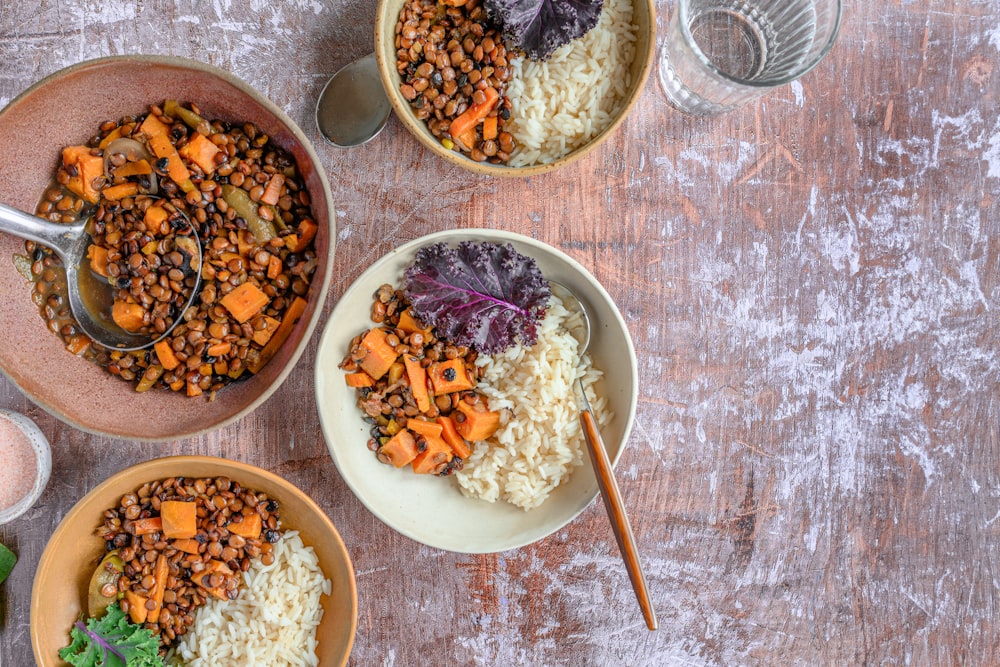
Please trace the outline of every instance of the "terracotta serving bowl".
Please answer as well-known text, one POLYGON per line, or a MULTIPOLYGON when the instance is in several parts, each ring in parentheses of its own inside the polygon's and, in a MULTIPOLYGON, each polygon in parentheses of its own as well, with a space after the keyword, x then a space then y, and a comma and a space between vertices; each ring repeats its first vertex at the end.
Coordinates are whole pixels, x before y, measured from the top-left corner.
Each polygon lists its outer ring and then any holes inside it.
POLYGON ((632 20, 637 29, 634 59, 630 68, 631 82, 624 103, 609 125, 588 143, 557 160, 550 163, 515 168, 475 161, 456 151, 445 148, 427 127, 426 123, 416 117, 409 103, 400 92, 401 80, 396 68, 395 30, 401 9, 407 0, 380 0, 377 11, 375 29, 375 53, 382 83, 396 115, 407 129, 426 147, 440 157, 453 164, 477 173, 499 176, 523 177, 541 174, 572 163, 584 157, 613 136, 636 104, 652 68, 656 48, 655 43, 656 20, 653 0, 633 0, 632 20))
POLYGON ((276 357, 255 377, 227 386, 212 402, 167 391, 135 393, 130 385, 66 351, 59 337, 49 332, 31 299, 32 285, 16 271, 11 256, 24 252, 24 241, 0 232, 0 328, 5 342, 0 347, 0 368, 31 400, 67 423, 91 433, 136 440, 165 440, 185 437, 218 428, 252 411, 278 389, 304 350, 319 317, 331 276, 335 237, 335 211, 322 165, 305 135, 282 110, 236 77, 208 65, 179 58, 150 56, 119 56, 89 61, 64 69, 38 82, 12 101, 0 114, 0 192, 5 203, 31 213, 51 180, 63 146, 85 142, 103 121, 142 113, 167 98, 197 102, 208 117, 252 122, 293 155, 310 194, 314 216, 320 227, 314 244, 319 258, 306 311, 276 357))
POLYGON ((381 463, 367 447, 370 428, 357 404, 356 391, 346 385, 344 371, 338 368, 355 336, 376 325, 369 320, 373 296, 382 284, 402 285, 404 272, 412 263, 418 249, 441 241, 453 246, 465 240, 510 243, 520 253, 534 259, 546 278, 570 288, 586 307, 593 326, 589 352, 594 366, 605 373, 595 390, 606 399, 613 418, 601 430, 611 461, 618 461, 632 430, 638 395, 638 373, 635 352, 627 327, 611 296, 585 267, 555 248, 520 234, 486 229, 469 229, 435 233, 412 241, 388 253, 363 273, 342 296, 327 323, 318 349, 315 382, 321 425, 333 460, 352 491, 379 519, 399 532, 426 545, 455 552, 490 553, 523 546, 553 533, 579 515, 599 494, 596 480, 584 449, 584 461, 539 507, 526 511, 504 501, 492 503, 463 496, 455 479, 413 473, 408 465, 400 469, 381 463))
POLYGON ((324 615, 317 631, 319 666, 329 667, 346 665, 351 650, 357 622, 357 594, 353 567, 347 550, 337 530, 323 511, 304 493, 286 480, 254 466, 212 457, 184 456, 163 458, 136 465, 112 476, 81 499, 64 518, 48 542, 35 574, 31 602, 30 636, 36 663, 41 667, 53 667, 66 664, 58 658, 58 651, 69 643, 69 630, 84 610, 90 576, 105 550, 104 541, 95 534, 105 510, 116 506, 123 494, 133 491, 146 482, 175 477, 227 477, 280 502, 282 527, 299 531, 304 543, 315 550, 324 574, 332 583, 332 594, 321 598, 324 615))

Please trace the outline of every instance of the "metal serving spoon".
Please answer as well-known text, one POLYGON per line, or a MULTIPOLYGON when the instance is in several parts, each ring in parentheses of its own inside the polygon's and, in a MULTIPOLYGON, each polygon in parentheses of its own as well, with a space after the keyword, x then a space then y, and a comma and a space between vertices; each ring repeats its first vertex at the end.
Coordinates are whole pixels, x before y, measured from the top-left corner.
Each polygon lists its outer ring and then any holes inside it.
MULTIPOLYGON (((91 243, 91 236, 84 230, 88 221, 84 220, 69 224, 57 224, 26 213, 4 204, 0 204, 0 230, 51 248, 61 260, 66 272, 67 288, 71 312, 84 333, 104 347, 126 351, 140 350, 151 346, 168 336, 174 327, 183 320, 179 314, 165 331, 154 338, 141 334, 135 334, 120 328, 98 304, 101 299, 89 299, 84 297, 81 288, 81 281, 89 281, 91 288, 102 285, 107 291, 107 304, 112 301, 110 285, 92 278, 89 268, 85 265, 87 249, 91 243)), ((181 214, 193 237, 197 242, 196 281, 180 313, 184 312, 192 303, 197 295, 201 277, 202 250, 196 231, 187 218, 181 214)))
MULTIPOLYGON (((581 408, 580 419, 599 488, 623 559, 647 626, 651 630, 657 630, 657 620, 649 595, 645 579, 638 556, 636 544, 608 454, 584 390, 583 380, 579 378, 575 386, 581 408)), ((581 364, 590 342, 591 326, 587 310, 577 296, 566 286, 554 281, 549 281, 553 294, 562 301, 567 311, 580 313, 583 325, 569 331, 579 342, 579 356, 581 364)))
POLYGON ((316 121, 321 134, 334 146, 345 148, 361 145, 375 137, 385 125, 391 112, 391 106, 380 81, 376 58, 373 53, 344 66, 328 81, 318 99, 316 110, 316 121))

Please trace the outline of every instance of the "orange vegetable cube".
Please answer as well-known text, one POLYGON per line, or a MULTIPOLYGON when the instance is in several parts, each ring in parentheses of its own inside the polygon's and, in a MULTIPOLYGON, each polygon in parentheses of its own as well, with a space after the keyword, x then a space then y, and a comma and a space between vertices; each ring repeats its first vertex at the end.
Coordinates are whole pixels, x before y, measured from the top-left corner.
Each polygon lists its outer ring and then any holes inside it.
POLYGON ((148 175, 152 173, 152 168, 147 160, 141 159, 133 162, 128 162, 114 169, 113 175, 117 178, 128 178, 134 176, 148 175))
POLYGON ((242 521, 228 524, 227 527, 230 533, 238 535, 245 538, 259 538, 262 528, 262 520, 259 514, 253 513, 248 515, 243 515, 242 521))
POLYGON ((97 203, 100 193, 94 186, 95 179, 104 177, 104 166, 103 157, 91 155, 91 149, 86 146, 68 146, 63 149, 62 153, 63 163, 67 168, 74 167, 76 171, 76 176, 72 177, 66 187, 85 200, 91 203, 97 203))
POLYGON ((418 454, 414 437, 408 430, 404 429, 397 433, 379 448, 379 453, 385 456, 391 464, 398 468, 410 463, 418 454))
POLYGON ((216 573, 231 576, 235 573, 222 561, 213 559, 208 561, 203 569, 197 573, 191 575, 192 582, 204 589, 212 595, 222 600, 227 600, 226 591, 225 586, 213 587, 206 586, 205 579, 211 575, 216 573))
POLYGON ((345 376, 345 379, 348 386, 353 387, 371 387, 375 385, 375 381, 365 372, 361 371, 360 372, 350 373, 345 376))
POLYGON ((108 249, 92 243, 88 248, 87 255, 90 261, 91 269, 96 273, 104 277, 108 277, 107 265, 108 267, 108 249))
POLYGON ((270 255, 267 268, 267 277, 272 280, 278 277, 281 273, 283 266, 281 259, 276 255, 270 255))
POLYGON ((185 553, 195 555, 199 554, 200 548, 200 543, 195 539, 187 538, 185 539, 177 539, 172 542, 172 546, 176 549, 185 553))
POLYGON ((259 330, 255 330, 253 336, 253 340, 261 346, 265 346, 272 337, 280 325, 279 321, 274 318, 265 315, 264 319, 265 327, 259 330))
POLYGON ((285 180, 283 175, 279 173, 275 173, 270 178, 261 196, 260 201, 265 204, 272 205, 277 205, 280 198, 282 188, 284 184, 285 180))
POLYGON ((259 288, 251 282, 244 282, 220 299, 220 303, 227 309, 238 322, 242 324, 258 313, 270 302, 270 298, 259 288))
POLYGON ((195 133, 184 146, 177 151, 184 158, 200 167, 205 175, 210 175, 216 169, 215 157, 221 150, 210 140, 206 138, 201 134, 195 133))
POLYGON ((197 533, 196 503, 190 502, 165 500, 161 504, 160 512, 162 523, 162 532, 164 537, 178 539, 193 538, 197 533))
POLYGON ((132 622, 137 624, 141 624, 146 622, 148 615, 148 610, 145 605, 149 598, 145 597, 126 589, 124 593, 125 600, 129 603, 129 616, 132 622))
POLYGON ((454 419, 456 430, 462 437, 471 442, 483 440, 493 435, 500 426, 500 413, 488 410, 482 403, 472 405, 463 400, 458 403, 457 408, 463 417, 454 419))
POLYGON ((300 253, 304 251, 314 239, 318 229, 318 225, 314 222, 308 219, 303 219, 300 223, 297 229, 298 240, 293 252, 300 253))
POLYGON ((498 134, 498 120, 497 116, 487 116, 483 121, 483 129, 482 131, 484 140, 492 140, 497 138, 498 134))
POLYGON ((161 532, 162 528, 162 517, 147 517, 149 518, 138 519, 134 521, 132 525, 134 534, 139 536, 161 532))
POLYGON ((451 449, 445 441, 439 437, 426 437, 426 449, 422 452, 418 453, 411 463, 414 472, 418 474, 429 474, 433 473, 441 463, 445 463, 449 461, 454 457, 451 449))
POLYGON ((361 348, 365 353, 359 364, 371 377, 377 380, 386 373, 399 356, 394 348, 388 344, 386 331, 382 329, 370 329, 361 342, 361 348))
POLYGON ((307 305, 306 300, 300 297, 296 297, 286 311, 277 330, 256 358, 247 361, 247 367, 251 373, 255 374, 274 357, 280 347, 292 332, 297 321, 303 314, 307 305))
POLYGON ((161 340, 154 345, 154 350, 161 366, 168 370, 174 370, 180 363, 180 362, 167 340, 161 340))
POLYGON ((404 355, 404 362, 407 375, 410 381, 410 388, 418 408, 422 412, 427 412, 430 408, 431 402, 429 393, 427 387, 427 374, 419 359, 410 355, 404 355))
POLYGON ((169 216, 168 212, 162 206, 150 206, 146 211, 144 218, 144 223, 147 230, 154 234, 164 232, 163 225, 169 216))
POLYGON ((437 423, 416 418, 412 418, 407 421, 406 428, 418 434, 428 437, 441 437, 443 425, 437 423))
POLYGON ((103 189, 103 194, 105 198, 111 201, 115 201, 131 197, 137 194, 139 190, 138 184, 133 182, 128 182, 117 185, 110 186, 103 189))
POLYGON ((131 332, 136 332, 143 326, 145 310, 138 304, 119 300, 115 300, 112 307, 112 318, 115 323, 124 330, 131 332))
POLYGON ((460 357, 443 362, 433 363, 428 368, 428 375, 436 395, 470 390, 474 386, 468 374, 464 361, 460 357))
POLYGON ((409 334, 416 333, 427 334, 431 331, 430 327, 423 327, 413 316, 410 308, 408 308, 401 313, 397 327, 405 333, 409 334))

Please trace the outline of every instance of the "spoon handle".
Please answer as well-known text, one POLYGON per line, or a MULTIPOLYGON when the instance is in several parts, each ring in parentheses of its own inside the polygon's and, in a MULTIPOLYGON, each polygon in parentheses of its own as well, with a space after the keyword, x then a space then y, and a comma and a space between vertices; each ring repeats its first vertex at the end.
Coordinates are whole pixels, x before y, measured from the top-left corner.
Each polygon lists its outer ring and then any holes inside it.
POLYGON ((636 545, 630 524, 614 474, 612 466, 594 417, 588 406, 580 414, 580 419, 598 484, 627 571, 647 625, 650 630, 657 630, 657 621, 639 559, 636 545))
POLYGON ((73 247, 84 230, 85 222, 80 222, 72 224, 57 224, 23 212, 10 206, 0 203, 0 231, 12 234, 21 238, 33 241, 54 249, 58 252, 64 261, 71 256, 73 247))

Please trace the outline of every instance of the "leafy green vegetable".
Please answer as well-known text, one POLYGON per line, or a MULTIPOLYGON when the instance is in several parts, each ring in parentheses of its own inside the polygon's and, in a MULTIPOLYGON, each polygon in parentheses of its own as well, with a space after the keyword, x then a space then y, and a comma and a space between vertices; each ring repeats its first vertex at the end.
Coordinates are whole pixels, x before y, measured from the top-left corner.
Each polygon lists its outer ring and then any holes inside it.
POLYGON ((557 48, 584 35, 597 24, 603 7, 603 0, 485 0, 484 5, 490 20, 499 25, 506 39, 522 50, 533 60, 539 61, 547 59, 557 48))
POLYGON ((15 555, 8 548, 1 544, 0 545, 0 583, 7 579, 17 560, 15 555))
POLYGON ((518 253, 510 244, 502 245, 486 242, 464 241, 455 249, 442 242, 418 250, 414 263, 406 272, 406 295, 418 320, 437 329, 438 336, 460 346, 466 346, 486 354, 502 352, 519 342, 529 346, 537 341, 537 324, 544 315, 551 290, 534 260, 518 253))
POLYGON ((158 655, 159 639, 149 630, 130 622, 117 603, 108 607, 106 614, 99 619, 91 618, 85 623, 77 621, 71 631, 71 644, 59 651, 59 657, 75 667, 163 667, 163 659, 158 655))

